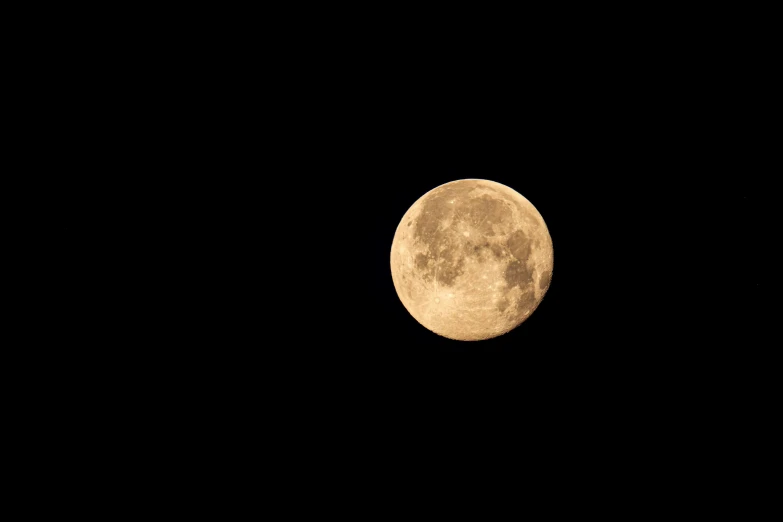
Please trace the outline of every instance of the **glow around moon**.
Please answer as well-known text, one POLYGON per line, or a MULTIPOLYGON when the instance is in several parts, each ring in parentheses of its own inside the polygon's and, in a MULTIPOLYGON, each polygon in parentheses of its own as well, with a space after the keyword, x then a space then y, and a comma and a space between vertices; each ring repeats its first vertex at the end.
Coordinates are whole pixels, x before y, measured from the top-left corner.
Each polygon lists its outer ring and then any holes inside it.
POLYGON ((456 340, 483 340, 507 333, 527 319, 539 305, 550 285, 553 267, 553 250, 552 241, 543 218, 532 204, 521 195, 507 186, 489 180, 465 179, 444 184, 431 190, 414 203, 400 221, 393 240, 391 252, 391 271, 395 289, 404 306, 419 323, 439 335, 456 340))

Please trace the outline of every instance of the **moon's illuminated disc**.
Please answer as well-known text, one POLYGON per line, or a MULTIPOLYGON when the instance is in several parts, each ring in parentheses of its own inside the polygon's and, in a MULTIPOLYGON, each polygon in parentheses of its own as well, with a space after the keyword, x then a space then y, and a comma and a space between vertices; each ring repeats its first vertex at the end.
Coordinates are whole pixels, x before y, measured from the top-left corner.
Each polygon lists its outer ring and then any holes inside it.
POLYGON ((437 334, 456 340, 483 340, 506 333, 525 321, 539 305, 550 285, 553 266, 553 250, 552 241, 542 216, 530 202, 511 188, 492 181, 476 179, 465 179, 446 183, 428 192, 413 204, 400 221, 393 240, 391 252, 391 270, 395 289, 404 306, 419 323, 437 334))

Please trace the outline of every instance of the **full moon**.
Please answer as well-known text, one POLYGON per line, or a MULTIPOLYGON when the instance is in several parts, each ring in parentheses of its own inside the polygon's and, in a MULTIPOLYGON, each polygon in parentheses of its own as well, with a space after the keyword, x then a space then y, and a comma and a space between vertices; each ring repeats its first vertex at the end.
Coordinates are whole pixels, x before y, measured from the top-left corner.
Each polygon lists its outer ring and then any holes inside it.
POLYGON ((427 192, 408 209, 397 227, 392 244, 390 260, 392 277, 397 294, 408 312, 423 326, 435 333, 451 339, 468 341, 489 339, 509 332, 527 319, 540 304, 551 283, 553 264, 553 245, 548 229, 541 215, 529 201, 511 188, 496 182, 478 179, 464 179, 446 183, 427 192))

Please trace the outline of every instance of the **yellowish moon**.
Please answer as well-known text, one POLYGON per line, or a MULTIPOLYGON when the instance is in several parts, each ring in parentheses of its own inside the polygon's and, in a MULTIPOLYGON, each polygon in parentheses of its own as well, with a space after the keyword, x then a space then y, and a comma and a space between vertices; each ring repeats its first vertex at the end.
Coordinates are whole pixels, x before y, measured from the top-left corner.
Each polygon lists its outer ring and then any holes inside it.
POLYGON ((455 340, 483 340, 505 334, 526 320, 540 304, 551 283, 553 264, 553 244, 545 221, 535 207, 519 193, 500 183, 478 179, 463 179, 441 185, 426 193, 409 208, 398 225, 391 247, 391 272, 394 285, 402 304, 419 323, 436 334, 455 340))

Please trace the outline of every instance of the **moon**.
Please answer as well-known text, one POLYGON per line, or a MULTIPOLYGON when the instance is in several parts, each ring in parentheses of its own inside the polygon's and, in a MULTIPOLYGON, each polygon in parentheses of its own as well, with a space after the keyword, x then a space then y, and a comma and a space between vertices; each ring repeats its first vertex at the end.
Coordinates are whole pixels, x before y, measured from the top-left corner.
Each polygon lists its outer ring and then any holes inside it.
POLYGON ((479 179, 462 179, 443 184, 427 192, 408 209, 397 227, 392 244, 390 260, 393 283, 402 304, 419 323, 436 334, 455 340, 471 341, 488 339, 507 333, 525 321, 538 307, 551 284, 553 265, 553 243, 544 220, 535 207, 519 193, 501 183, 479 179))

